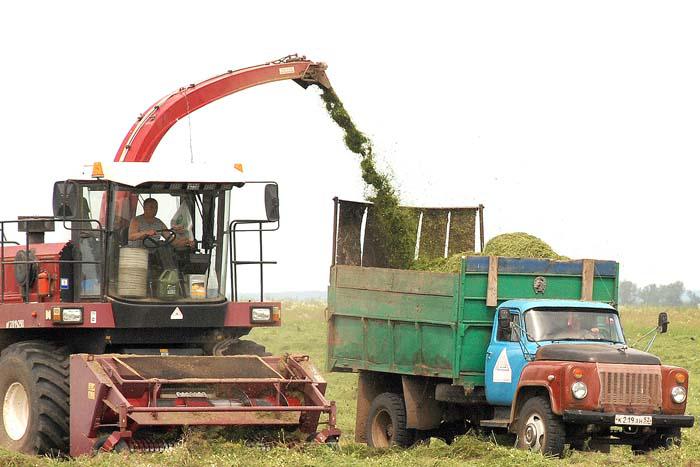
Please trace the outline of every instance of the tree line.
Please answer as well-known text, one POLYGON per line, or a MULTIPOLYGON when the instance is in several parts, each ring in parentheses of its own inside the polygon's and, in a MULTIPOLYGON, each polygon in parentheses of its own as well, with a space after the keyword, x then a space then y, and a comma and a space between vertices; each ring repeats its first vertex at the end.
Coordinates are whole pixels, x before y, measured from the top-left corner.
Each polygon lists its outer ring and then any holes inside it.
POLYGON ((641 287, 630 281, 621 281, 619 287, 619 300, 621 305, 649 305, 672 306, 700 306, 700 295, 693 291, 686 289, 682 281, 678 281, 663 285, 651 284, 641 287))

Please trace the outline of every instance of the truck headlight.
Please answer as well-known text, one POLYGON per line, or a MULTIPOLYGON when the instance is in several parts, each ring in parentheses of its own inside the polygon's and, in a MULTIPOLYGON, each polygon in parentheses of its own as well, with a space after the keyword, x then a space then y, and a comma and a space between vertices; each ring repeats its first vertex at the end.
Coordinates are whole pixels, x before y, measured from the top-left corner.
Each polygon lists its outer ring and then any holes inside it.
POLYGON ((269 308, 261 308, 255 307, 251 309, 251 322, 268 322, 272 320, 272 310, 269 308))
POLYGON ((674 402, 679 404, 685 402, 687 395, 686 389, 684 387, 680 386, 676 386, 672 388, 671 393, 671 397, 674 402))
POLYGON ((571 390, 574 397, 575 398, 579 400, 584 399, 587 395, 587 388, 586 384, 580 381, 579 381, 572 383, 571 390))

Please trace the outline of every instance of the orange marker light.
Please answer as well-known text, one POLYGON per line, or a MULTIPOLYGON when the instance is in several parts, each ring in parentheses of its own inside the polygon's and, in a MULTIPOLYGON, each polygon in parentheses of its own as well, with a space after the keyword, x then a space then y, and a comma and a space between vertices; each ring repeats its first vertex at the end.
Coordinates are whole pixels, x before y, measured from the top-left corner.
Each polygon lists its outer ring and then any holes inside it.
POLYGON ((242 173, 243 173, 243 164, 239 163, 235 163, 234 166, 235 169, 242 173))
POLYGON ((101 162, 94 162, 92 168, 92 177, 95 178, 104 178, 104 173, 103 168, 101 162))
POLYGON ((675 381, 679 384, 684 384, 687 380, 686 375, 683 373, 676 373, 675 376, 675 381))
POLYGON ((579 368, 574 368, 572 371, 573 376, 577 379, 581 379, 583 376, 583 370, 579 368))

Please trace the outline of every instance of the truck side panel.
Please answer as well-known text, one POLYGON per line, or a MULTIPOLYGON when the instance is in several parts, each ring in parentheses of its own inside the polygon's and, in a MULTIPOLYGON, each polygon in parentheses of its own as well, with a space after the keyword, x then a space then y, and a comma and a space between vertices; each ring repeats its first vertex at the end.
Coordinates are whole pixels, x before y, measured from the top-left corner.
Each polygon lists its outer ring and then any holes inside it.
POLYGON ((593 300, 616 304, 618 291, 618 266, 616 262, 587 260, 561 261, 515 258, 469 257, 463 260, 460 274, 452 274, 337 265, 332 268, 329 292, 329 326, 328 365, 330 370, 341 371, 369 370, 408 375, 438 376, 452 379, 457 384, 472 387, 484 385, 485 354, 491 338, 495 306, 487 306, 489 283, 496 288, 496 304, 511 299, 581 299, 582 295, 590 292, 593 300), (586 274, 584 264, 588 264, 590 274, 586 274))
POLYGON ((451 274, 344 266, 335 266, 332 271, 329 293, 329 367, 338 370, 370 370, 406 374, 418 374, 453 378, 455 364, 457 301, 456 295, 458 274, 451 274))

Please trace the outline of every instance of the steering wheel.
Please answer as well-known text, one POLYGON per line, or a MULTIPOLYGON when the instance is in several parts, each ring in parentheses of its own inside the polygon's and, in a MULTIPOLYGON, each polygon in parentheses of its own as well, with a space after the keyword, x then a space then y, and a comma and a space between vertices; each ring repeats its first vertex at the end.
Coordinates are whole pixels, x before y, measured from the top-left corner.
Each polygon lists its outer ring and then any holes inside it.
POLYGON ((586 339, 595 340, 609 340, 610 338, 609 331, 607 330, 596 327, 586 331, 585 336, 586 339), (597 329, 597 332, 594 332, 593 329, 597 329))
POLYGON ((164 239, 163 241, 156 239, 151 236, 149 236, 143 239, 143 243, 144 247, 150 250, 153 250, 172 244, 176 237, 176 233, 171 229, 164 229, 155 231, 161 235, 164 239), (169 236, 163 235, 165 233, 169 233, 169 236))

